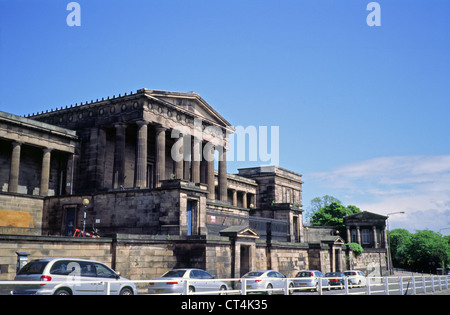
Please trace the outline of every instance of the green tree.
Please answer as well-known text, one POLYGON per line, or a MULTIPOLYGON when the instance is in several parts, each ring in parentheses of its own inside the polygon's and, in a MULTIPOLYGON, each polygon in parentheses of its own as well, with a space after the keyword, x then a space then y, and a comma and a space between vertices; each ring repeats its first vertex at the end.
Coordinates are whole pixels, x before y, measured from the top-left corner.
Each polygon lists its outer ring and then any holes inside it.
POLYGON ((311 200, 310 205, 306 210, 304 216, 306 221, 310 221, 314 214, 320 210, 321 208, 329 205, 332 203, 337 203, 341 204, 340 200, 332 196, 326 195, 325 195, 321 197, 317 197, 311 200))
POLYGON ((407 268, 409 259, 408 252, 409 248, 411 245, 411 240, 412 234, 405 229, 395 229, 390 231, 388 236, 390 239, 390 249, 392 257, 393 264, 394 266, 407 268))
POLYGON ((312 216, 311 220, 311 224, 315 226, 334 226, 340 228, 345 227, 343 217, 349 215, 362 212, 361 210, 355 206, 351 206, 346 207, 339 203, 334 202, 330 204, 323 207, 312 216))
POLYGON ((449 246, 441 236, 442 235, 429 230, 421 230, 411 236, 410 245, 407 252, 412 265, 415 269, 422 270, 429 270, 442 265, 449 261, 449 246))

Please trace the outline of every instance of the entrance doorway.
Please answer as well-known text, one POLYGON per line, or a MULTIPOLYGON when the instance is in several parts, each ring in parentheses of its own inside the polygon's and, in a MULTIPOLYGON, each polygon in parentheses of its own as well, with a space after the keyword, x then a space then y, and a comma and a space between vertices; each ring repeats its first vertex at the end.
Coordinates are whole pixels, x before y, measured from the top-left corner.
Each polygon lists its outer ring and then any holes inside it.
POLYGON ((197 212, 197 201, 195 200, 188 200, 187 203, 186 214, 187 234, 189 236, 198 234, 198 230, 197 217, 198 217, 197 212))
POLYGON ((75 227, 76 221, 76 207, 69 207, 71 208, 66 208, 65 215, 64 235, 65 236, 73 236, 76 226, 75 227))
POLYGON ((240 276, 242 276, 250 271, 250 246, 242 245, 240 247, 240 276))

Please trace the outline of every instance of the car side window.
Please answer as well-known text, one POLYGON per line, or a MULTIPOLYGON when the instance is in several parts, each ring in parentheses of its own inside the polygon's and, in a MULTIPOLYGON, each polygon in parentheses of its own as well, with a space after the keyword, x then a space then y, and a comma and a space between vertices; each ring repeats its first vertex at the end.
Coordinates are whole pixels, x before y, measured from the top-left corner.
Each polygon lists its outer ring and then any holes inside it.
POLYGON ((269 272, 267 276, 270 278, 276 278, 277 277, 275 272, 269 272))
POLYGON ((78 263, 80 265, 81 275, 83 277, 96 277, 97 275, 94 264, 90 262, 75 262, 78 263))
POLYGON ((116 275, 112 270, 101 264, 96 263, 95 266, 96 272, 96 276, 102 278, 115 278, 116 276, 116 275))
POLYGON ((69 269, 68 266, 70 262, 68 261, 56 261, 52 266, 50 270, 50 274, 57 275, 68 275, 75 270, 72 268, 69 269))
POLYGON ((190 274, 190 278, 195 279, 201 279, 202 277, 200 272, 198 271, 200 270, 192 270, 190 274))
POLYGON ((204 271, 199 270, 198 272, 199 272, 202 279, 213 279, 213 277, 208 273, 204 271))

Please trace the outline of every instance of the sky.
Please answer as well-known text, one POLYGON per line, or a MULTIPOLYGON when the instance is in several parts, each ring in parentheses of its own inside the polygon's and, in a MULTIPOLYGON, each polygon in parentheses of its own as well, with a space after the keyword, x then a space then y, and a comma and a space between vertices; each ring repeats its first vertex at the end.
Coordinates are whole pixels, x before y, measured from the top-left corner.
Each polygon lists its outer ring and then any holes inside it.
MULTIPOLYGON (((355 205, 362 210, 385 214, 404 211, 389 217, 390 229, 405 228, 412 232, 425 228, 450 235, 450 215, 450 18, 450 0, 379 0, 379 9, 368 8, 369 0, 230 0, 226 1, 212 0, 78 0, 79 15, 74 17, 75 9, 66 10, 70 0, 0 0, 0 110, 19 115, 24 115, 137 90, 142 88, 186 92, 195 91, 234 126, 279 128, 278 138, 268 141, 268 148, 278 149, 278 165, 303 175, 303 208, 309 208, 311 199, 330 194, 346 205, 355 205), (70 21, 80 21, 79 26, 69 26, 70 21), (379 25, 369 26, 370 21, 380 21, 379 25)), ((257 160, 232 161, 228 162, 228 172, 236 173, 239 168, 264 165, 268 162, 259 156, 257 160)))

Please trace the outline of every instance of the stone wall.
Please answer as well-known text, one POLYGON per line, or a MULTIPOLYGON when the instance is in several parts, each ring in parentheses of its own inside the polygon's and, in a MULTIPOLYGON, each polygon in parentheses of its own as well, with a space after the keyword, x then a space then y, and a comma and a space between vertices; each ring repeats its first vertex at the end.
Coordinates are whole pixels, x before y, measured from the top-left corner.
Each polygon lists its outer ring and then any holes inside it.
POLYGON ((0 194, 0 234, 32 235, 41 235, 42 219, 43 198, 30 196, 4 193, 5 194, 0 194))
POLYGON ((380 249, 364 249, 364 251, 361 255, 355 256, 352 251, 348 254, 347 258, 349 265, 349 269, 358 270, 362 271, 367 275, 376 277, 383 276, 387 275, 387 257, 386 250, 380 249))
POLYGON ((304 244, 280 243, 276 243, 271 246, 270 250, 271 256, 271 269, 277 270, 283 274, 287 277, 295 277, 298 271, 302 270, 309 269, 308 252, 308 247, 304 244))

